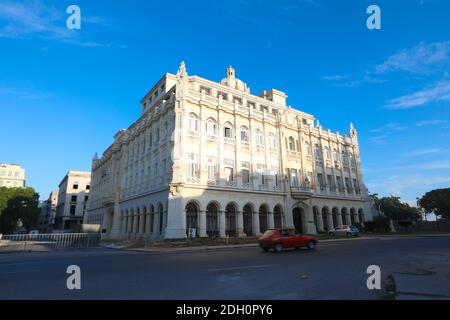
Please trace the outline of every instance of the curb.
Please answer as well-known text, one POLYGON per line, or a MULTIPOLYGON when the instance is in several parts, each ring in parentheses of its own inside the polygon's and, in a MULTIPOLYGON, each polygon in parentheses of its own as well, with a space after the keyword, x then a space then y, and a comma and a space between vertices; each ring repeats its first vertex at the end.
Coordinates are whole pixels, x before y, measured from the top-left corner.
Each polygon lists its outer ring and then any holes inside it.
MULTIPOLYGON (((251 244, 231 245, 209 246, 188 247, 172 248, 133 248, 129 249, 125 248, 110 248, 112 249, 123 250, 127 251, 140 252, 163 253, 164 252, 188 252, 220 250, 232 249, 245 248, 259 247, 259 243, 253 243, 251 244)), ((322 243, 328 243, 350 241, 377 240, 381 240, 379 238, 373 237, 363 237, 359 238, 339 239, 333 239, 319 240, 319 244, 322 243)))

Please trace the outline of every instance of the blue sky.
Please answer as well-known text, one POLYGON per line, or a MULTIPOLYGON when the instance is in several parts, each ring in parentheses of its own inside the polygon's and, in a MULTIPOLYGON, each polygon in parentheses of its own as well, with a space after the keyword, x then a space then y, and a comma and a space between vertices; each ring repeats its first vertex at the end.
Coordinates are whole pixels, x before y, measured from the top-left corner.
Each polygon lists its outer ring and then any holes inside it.
POLYGON ((288 103, 297 109, 314 114, 325 128, 347 134, 350 121, 354 122, 359 132, 365 179, 370 191, 383 195, 396 194, 410 203, 430 189, 450 186, 450 18, 450 2, 444 0, 372 1, 296 0, 260 1, 240 0, 206 1, 108 1, 104 0, 46 1, 42 0, 24 1, 0 0, 0 162, 20 163, 27 169, 28 185, 35 187, 43 198, 57 186, 68 169, 89 170, 94 152, 101 153, 112 141, 112 137, 119 129, 128 127, 139 115, 141 98, 165 72, 175 72, 181 60, 186 60, 188 72, 218 81, 223 78, 227 65, 236 67, 237 76, 246 82, 255 94, 274 87, 289 94, 288 103), (366 9, 371 4, 378 4, 382 11, 382 30, 368 30, 366 26, 366 9), (66 7, 75 3, 81 8, 82 30, 66 29, 66 7))

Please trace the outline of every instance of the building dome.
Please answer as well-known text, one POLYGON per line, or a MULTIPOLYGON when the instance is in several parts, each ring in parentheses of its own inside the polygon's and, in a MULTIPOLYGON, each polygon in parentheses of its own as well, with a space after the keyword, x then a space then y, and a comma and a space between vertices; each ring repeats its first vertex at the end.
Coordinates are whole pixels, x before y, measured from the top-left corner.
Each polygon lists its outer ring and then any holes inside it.
POLYGON ((241 80, 235 77, 235 70, 234 68, 230 66, 227 70, 226 74, 226 78, 221 81, 220 84, 230 87, 237 90, 245 92, 250 93, 250 90, 245 83, 241 80))

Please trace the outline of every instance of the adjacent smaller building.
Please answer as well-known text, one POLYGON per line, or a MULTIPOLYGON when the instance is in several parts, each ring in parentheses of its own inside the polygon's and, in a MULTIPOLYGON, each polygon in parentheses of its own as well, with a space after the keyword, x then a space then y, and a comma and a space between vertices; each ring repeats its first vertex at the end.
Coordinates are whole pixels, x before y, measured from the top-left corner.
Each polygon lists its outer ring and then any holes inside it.
POLYGON ((73 171, 69 171, 59 185, 58 199, 57 204, 54 228, 58 231, 80 232, 81 227, 86 209, 86 204, 89 198, 89 194, 91 181, 91 172, 73 171))
POLYGON ((16 164, 12 164, 0 163, 0 187, 15 188, 24 188, 26 184, 25 175, 25 169, 21 166, 16 164))
POLYGON ((53 190, 50 194, 48 199, 41 203, 41 212, 38 224, 38 228, 40 233, 53 233, 53 226, 55 222, 56 211, 57 207, 58 201, 59 190, 53 190))

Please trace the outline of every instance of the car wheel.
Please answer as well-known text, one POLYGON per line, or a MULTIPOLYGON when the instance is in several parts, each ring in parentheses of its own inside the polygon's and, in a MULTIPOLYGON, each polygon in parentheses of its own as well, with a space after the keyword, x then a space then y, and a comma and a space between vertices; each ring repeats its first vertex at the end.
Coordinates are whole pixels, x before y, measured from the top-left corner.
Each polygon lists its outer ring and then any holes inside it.
POLYGON ((265 248, 267 247, 261 249, 263 250, 263 251, 267 253, 268 251, 269 253, 269 248, 265 248))
POLYGON ((310 241, 308 244, 307 248, 310 250, 314 250, 316 246, 315 242, 314 241, 310 241))
POLYGON ((275 251, 278 252, 282 252, 283 250, 283 246, 281 244, 277 244, 275 247, 275 251))
POLYGON ((333 232, 329 232, 329 236, 334 236, 334 233, 333 232))
POLYGON ((347 232, 347 236, 351 236, 353 235, 349 232, 348 234, 347 232))

